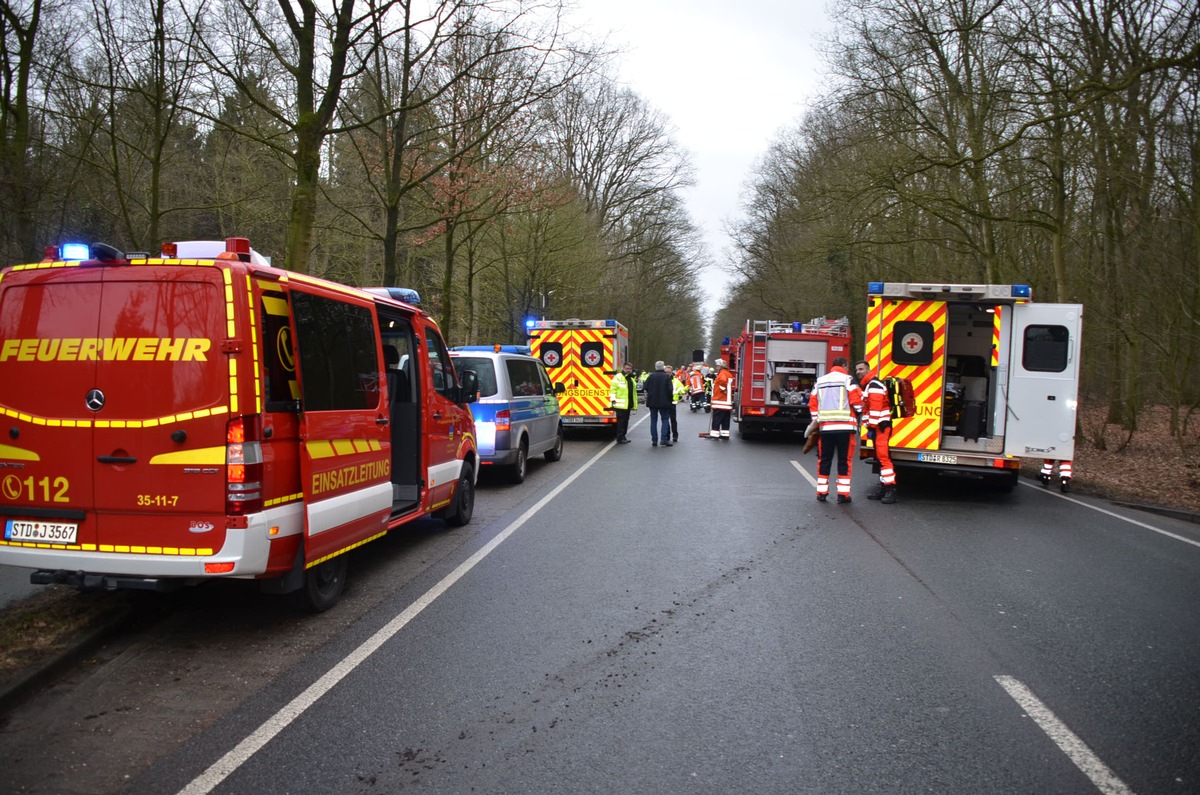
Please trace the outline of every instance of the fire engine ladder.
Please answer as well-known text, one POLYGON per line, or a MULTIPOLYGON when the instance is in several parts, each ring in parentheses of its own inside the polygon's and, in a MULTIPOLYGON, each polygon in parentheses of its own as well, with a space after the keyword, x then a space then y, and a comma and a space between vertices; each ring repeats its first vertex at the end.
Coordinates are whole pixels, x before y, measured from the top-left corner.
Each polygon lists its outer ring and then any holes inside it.
POLYGON ((750 401, 756 405, 764 405, 767 400, 768 380, 766 354, 768 337, 773 325, 770 321, 754 321, 751 341, 749 361, 750 375, 750 401))

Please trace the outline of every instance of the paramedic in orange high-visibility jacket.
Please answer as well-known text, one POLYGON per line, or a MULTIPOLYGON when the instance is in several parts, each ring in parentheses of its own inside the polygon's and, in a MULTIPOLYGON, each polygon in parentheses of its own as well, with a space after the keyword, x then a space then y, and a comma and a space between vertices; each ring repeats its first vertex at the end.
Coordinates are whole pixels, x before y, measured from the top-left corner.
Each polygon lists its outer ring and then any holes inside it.
POLYGON ((830 371, 817 379, 810 397, 810 412, 819 429, 817 495, 818 501, 826 502, 829 491, 829 478, 833 462, 836 458, 837 474, 837 503, 850 503, 853 440, 863 408, 862 392, 847 371, 848 359, 837 356, 830 371))
POLYGON ((892 427, 892 406, 886 384, 873 373, 867 361, 861 360, 855 363, 855 375, 863 391, 864 413, 868 436, 873 442, 875 455, 879 466, 880 483, 867 493, 868 499, 878 499, 886 505, 896 502, 896 474, 890 455, 890 438, 892 427))

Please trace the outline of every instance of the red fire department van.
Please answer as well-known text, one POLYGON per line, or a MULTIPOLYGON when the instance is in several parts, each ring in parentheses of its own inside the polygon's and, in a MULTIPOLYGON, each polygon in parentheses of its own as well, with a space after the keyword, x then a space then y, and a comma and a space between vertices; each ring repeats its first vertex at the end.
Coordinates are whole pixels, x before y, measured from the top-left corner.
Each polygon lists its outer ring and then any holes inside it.
POLYGON ((477 459, 472 418, 466 404, 476 394, 470 373, 460 382, 439 330, 411 290, 361 290, 272 267, 244 238, 165 244, 161 257, 122 253, 102 244, 47 250, 46 260, 0 271, 0 524, 0 564, 31 568, 34 583, 63 583, 85 589, 140 588, 162 590, 215 578, 258 578, 267 592, 291 593, 313 610, 334 605, 344 586, 347 552, 415 519, 434 514, 457 526, 472 518, 477 459))

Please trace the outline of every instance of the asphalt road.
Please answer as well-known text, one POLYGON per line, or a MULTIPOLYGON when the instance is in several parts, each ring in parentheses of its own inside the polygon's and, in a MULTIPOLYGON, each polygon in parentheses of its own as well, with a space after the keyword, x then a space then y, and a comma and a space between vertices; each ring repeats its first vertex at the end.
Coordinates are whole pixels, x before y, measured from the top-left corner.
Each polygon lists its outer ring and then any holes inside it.
POLYGON ((1193 525, 1021 484, 1012 495, 961 483, 901 484, 901 502, 889 507, 861 499, 873 476, 858 467, 853 505, 817 504, 811 483, 797 470, 798 443, 698 440, 708 416, 683 413, 684 437, 677 447, 650 449, 647 421, 635 428, 631 445, 571 439, 562 463, 537 467, 523 486, 482 485, 473 524, 452 532, 433 521, 361 550, 346 602, 318 618, 296 618, 248 589, 208 587, 183 596, 172 618, 117 639, 91 662, 7 716, 0 742, 0 775, 17 792, 391 793, 396 792, 814 792, 1193 792, 1200 789, 1200 621, 1200 534, 1193 525))

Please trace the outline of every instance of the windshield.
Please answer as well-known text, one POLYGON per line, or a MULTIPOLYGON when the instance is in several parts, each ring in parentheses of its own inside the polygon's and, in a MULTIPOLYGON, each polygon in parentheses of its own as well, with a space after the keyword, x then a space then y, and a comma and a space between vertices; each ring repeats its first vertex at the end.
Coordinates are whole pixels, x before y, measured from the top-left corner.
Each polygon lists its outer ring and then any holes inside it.
POLYGON ((476 373, 478 381, 478 393, 481 398, 491 397, 497 395, 497 380, 493 361, 489 358, 477 357, 454 357, 453 360, 455 368, 461 380, 462 373, 467 370, 471 370, 476 373))

